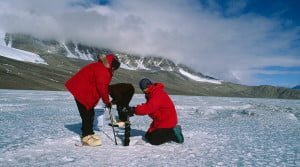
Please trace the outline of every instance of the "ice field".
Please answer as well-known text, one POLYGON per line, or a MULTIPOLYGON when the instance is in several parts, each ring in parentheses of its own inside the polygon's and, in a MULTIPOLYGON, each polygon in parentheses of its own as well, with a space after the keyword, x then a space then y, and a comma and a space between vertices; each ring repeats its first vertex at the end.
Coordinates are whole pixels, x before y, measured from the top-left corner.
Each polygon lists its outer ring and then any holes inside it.
MULTIPOLYGON (((130 166, 134 167, 143 166, 183 166, 187 167, 194 166, 300 166, 300 100, 259 99, 188 96, 171 96, 176 106, 179 122, 182 127, 185 138, 184 145, 171 142, 158 146, 153 146, 146 142, 143 137, 151 121, 147 116, 135 116, 130 118, 132 125, 130 146, 122 146, 123 129, 116 128, 119 145, 115 145, 113 139, 112 128, 106 124, 110 121, 107 112, 100 112, 98 125, 95 132, 102 137, 103 146, 97 147, 79 147, 74 145, 80 142, 79 133, 80 135, 81 120, 74 99, 68 92, 50 91, 0 90, 0 166, 6 167, 27 166, 65 166, 69 167, 80 166, 130 166)), ((143 95, 135 95, 130 105, 135 105, 145 101, 143 95)), ((97 107, 101 111, 101 102, 97 107)), ((115 116, 117 110, 113 109, 113 113, 115 116)))

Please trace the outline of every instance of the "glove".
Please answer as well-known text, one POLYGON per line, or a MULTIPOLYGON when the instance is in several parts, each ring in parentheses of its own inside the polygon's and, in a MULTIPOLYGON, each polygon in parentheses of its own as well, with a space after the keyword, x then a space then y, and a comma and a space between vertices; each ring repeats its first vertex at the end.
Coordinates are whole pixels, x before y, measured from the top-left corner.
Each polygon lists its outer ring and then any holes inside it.
POLYGON ((130 117, 134 116, 135 108, 136 107, 132 107, 128 106, 129 107, 123 107, 122 112, 129 116, 130 117))
POLYGON ((112 99, 111 103, 112 105, 117 103, 118 102, 114 99, 112 99))
POLYGON ((107 103, 105 107, 109 109, 113 108, 112 107, 112 105, 109 101, 109 103, 107 103))

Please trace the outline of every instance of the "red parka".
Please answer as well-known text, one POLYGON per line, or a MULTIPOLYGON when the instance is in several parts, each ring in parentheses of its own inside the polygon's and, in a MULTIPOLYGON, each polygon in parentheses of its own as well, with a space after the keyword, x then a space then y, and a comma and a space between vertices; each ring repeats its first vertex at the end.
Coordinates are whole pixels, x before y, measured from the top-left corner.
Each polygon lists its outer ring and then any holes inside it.
POLYGON ((111 65, 114 58, 115 58, 113 54, 111 54, 106 56, 107 61, 109 65, 109 67, 105 67, 103 63, 100 60, 97 62, 92 63, 85 66, 81 69, 65 83, 65 87, 70 91, 75 98, 77 100, 86 107, 87 110, 91 110, 90 109, 95 107, 101 98, 105 104, 109 104, 110 103, 109 98, 108 88, 109 84, 111 81, 113 73, 112 74, 111 65))
POLYGON ((151 85, 150 85, 147 90, 148 98, 146 103, 139 105, 138 104, 135 108, 135 114, 138 115, 149 115, 149 117, 151 117, 153 121, 150 126, 148 130, 150 133, 157 129, 164 128, 174 128, 178 122, 177 115, 174 104, 173 103, 171 99, 168 95, 164 90, 164 85, 161 83, 156 83, 151 85))

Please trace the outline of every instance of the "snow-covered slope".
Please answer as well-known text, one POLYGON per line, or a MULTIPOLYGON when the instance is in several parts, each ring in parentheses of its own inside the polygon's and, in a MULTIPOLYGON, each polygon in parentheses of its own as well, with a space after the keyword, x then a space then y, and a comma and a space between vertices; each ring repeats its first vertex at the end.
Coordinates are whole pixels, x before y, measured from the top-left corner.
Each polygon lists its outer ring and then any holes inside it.
MULTIPOLYGON (((80 44, 69 41, 45 41, 29 36, 20 36, 11 34, 7 36, 9 40, 4 41, 5 33, 0 33, 0 55, 16 60, 23 61, 38 63, 46 63, 39 55, 32 53, 9 47, 12 45, 12 38, 14 38, 16 43, 20 43, 24 45, 36 45, 34 46, 29 46, 29 48, 33 47, 39 49, 41 53, 44 51, 48 54, 55 54, 61 56, 65 56, 69 58, 76 59, 80 59, 90 61, 97 59, 97 54, 104 54, 111 51, 104 49, 95 48, 80 44)), ((180 77, 185 80, 192 80, 198 82, 203 82, 215 84, 221 84, 222 81, 213 78, 194 71, 194 70, 188 67, 181 64, 175 64, 172 60, 164 58, 158 57, 152 57, 148 56, 144 57, 141 57, 137 55, 131 55, 123 53, 114 52, 118 57, 121 62, 121 68, 128 70, 141 71, 146 72, 144 71, 155 72, 164 71, 174 73, 180 77)))
POLYGON ((204 82, 217 84, 221 84, 222 82, 219 80, 209 79, 195 75, 192 74, 180 68, 179 67, 179 72, 183 75, 193 80, 200 82, 204 82))
POLYGON ((156 57, 146 57, 144 58, 136 56, 132 56, 124 54, 117 54, 117 55, 122 63, 120 68, 131 70, 136 70, 157 71, 164 71, 173 72, 195 81, 199 82, 203 82, 217 84, 222 84, 221 80, 214 79, 210 77, 206 77, 202 75, 197 75, 196 71, 192 73, 188 71, 194 71, 193 70, 185 66, 184 68, 189 70, 185 70, 179 65, 174 63, 170 60, 162 58, 156 57))
POLYGON ((123 66, 125 69, 136 70, 156 71, 174 71, 174 69, 176 65, 172 62, 169 60, 163 58, 153 57, 144 57, 134 56, 126 54, 116 54, 121 62, 122 62, 123 66))
POLYGON ((124 63, 121 63, 120 68, 128 70, 133 70, 134 71, 138 69, 134 67, 131 67, 128 65, 124 63))
POLYGON ((66 56, 70 58, 73 58, 85 60, 94 60, 93 56, 88 50, 84 51, 80 50, 79 51, 78 44, 73 44, 72 42, 72 45, 74 45, 72 49, 68 47, 66 43, 65 42, 61 42, 61 44, 65 50, 66 50, 67 54, 66 56))
POLYGON ((43 59, 38 55, 34 53, 18 49, 12 48, 10 43, 7 45, 6 46, 5 39, 5 33, 0 31, 0 56, 1 56, 16 60, 40 64, 47 64, 44 59, 43 59))
MULTIPOLYGON (((126 147, 121 145, 124 135, 124 129, 115 128, 119 145, 115 145, 111 127, 107 125, 109 121, 108 112, 96 112, 96 119, 98 115, 104 117, 104 124, 95 127, 95 133, 101 137, 103 145, 99 147, 79 147, 74 145, 80 141, 80 134, 81 120, 73 97, 69 92, 41 91, 28 91, 0 90, 0 167, 11 167, 59 166, 68 167, 115 167, 119 166, 134 167, 140 166, 157 167, 183 167, 230 166, 246 166, 277 167, 281 166, 292 167, 300 167, 299 149, 300 109, 299 100, 290 100, 231 98, 184 96, 170 96, 174 101, 178 115, 179 123, 182 127, 185 141, 182 145, 172 142, 157 146, 150 145, 143 137, 152 120, 147 116, 134 116, 130 118, 131 124, 131 132, 130 145, 126 147)), ((144 95, 135 95, 132 100, 131 105, 135 105, 145 101, 144 95)), ((116 116, 116 111, 114 107, 111 112, 116 116)), ((101 108, 101 103, 96 108, 101 108)))
POLYGON ((63 42, 61 43, 63 47, 64 47, 67 52, 67 55, 66 56, 70 58, 80 58, 76 56, 69 50, 70 49, 66 46, 65 42, 63 42))
POLYGON ((7 47, 9 46, 4 46, 0 45, 0 56, 1 56, 16 60, 40 64, 47 64, 40 56, 34 53, 28 52, 23 50, 7 47))

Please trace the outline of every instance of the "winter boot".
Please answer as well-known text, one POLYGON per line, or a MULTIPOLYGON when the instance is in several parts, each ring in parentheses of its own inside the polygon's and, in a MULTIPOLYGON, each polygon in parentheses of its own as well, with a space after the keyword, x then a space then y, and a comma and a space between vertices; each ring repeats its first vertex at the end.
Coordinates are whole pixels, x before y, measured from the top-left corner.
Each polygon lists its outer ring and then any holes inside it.
POLYGON ((174 141, 178 143, 183 143, 184 142, 184 138, 182 133, 181 126, 180 125, 176 125, 173 129, 174 134, 175 136, 175 140, 174 141))
POLYGON ((99 146, 102 144, 101 140, 97 139, 96 139, 91 135, 90 135, 83 137, 81 140, 83 145, 94 146, 92 147, 99 146))
POLYGON ((92 135, 91 135, 94 139, 98 140, 102 141, 101 140, 100 136, 99 136, 95 134, 94 134, 92 135))

